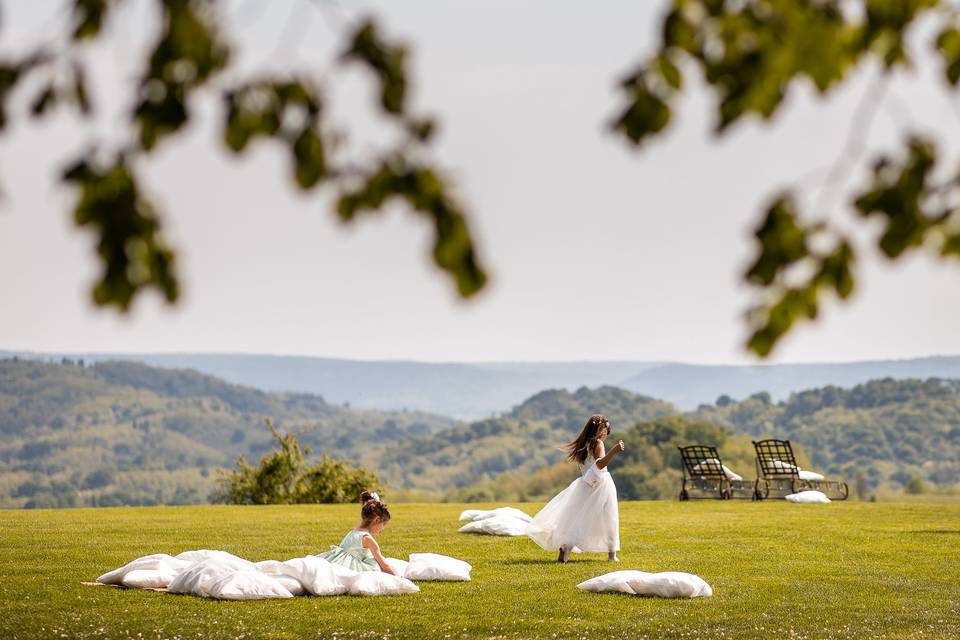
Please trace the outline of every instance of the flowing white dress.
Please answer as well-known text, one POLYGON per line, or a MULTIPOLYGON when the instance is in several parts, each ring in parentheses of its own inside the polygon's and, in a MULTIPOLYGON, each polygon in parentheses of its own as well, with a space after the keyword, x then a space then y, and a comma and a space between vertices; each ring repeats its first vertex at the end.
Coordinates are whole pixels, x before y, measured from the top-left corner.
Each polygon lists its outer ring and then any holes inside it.
POLYGON ((619 534, 619 517, 616 487, 608 469, 597 469, 594 455, 588 454, 580 477, 576 479, 535 515, 527 530, 527 535, 545 550, 556 551, 563 545, 570 545, 574 551, 599 552, 619 551, 620 547, 619 534))

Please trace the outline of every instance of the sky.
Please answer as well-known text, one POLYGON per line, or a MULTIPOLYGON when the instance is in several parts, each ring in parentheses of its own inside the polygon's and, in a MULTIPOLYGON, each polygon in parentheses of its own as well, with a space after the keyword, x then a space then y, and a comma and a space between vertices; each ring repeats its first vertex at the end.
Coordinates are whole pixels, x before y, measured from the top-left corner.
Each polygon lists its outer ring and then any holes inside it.
MULTIPOLYGON (((343 226, 330 209, 330 193, 299 194, 291 183, 285 158, 266 142, 239 158, 226 153, 218 138, 218 105, 211 95, 196 102, 197 116, 183 136, 163 145, 141 166, 149 194, 161 211, 165 234, 178 251, 183 295, 174 308, 148 293, 125 315, 92 306, 89 292, 98 270, 92 235, 73 227, 70 214, 73 193, 56 182, 61 169, 95 140, 123 142, 130 89, 158 23, 143 0, 133 0, 111 19, 104 43, 84 53, 92 67, 97 118, 86 123, 63 111, 39 123, 26 121, 22 96, 11 125, 0 137, 0 301, 0 349, 61 352, 231 352, 431 361, 527 361, 630 360, 705 363, 756 363, 745 350, 745 311, 756 299, 741 277, 754 251, 751 234, 767 201, 782 189, 799 183, 802 200, 813 203, 853 136, 867 135, 868 143, 855 166, 866 167, 878 152, 897 149, 909 130, 933 132, 942 152, 955 160, 960 142, 960 100, 941 88, 938 65, 921 49, 922 64, 891 79, 866 131, 861 101, 878 74, 874 67, 860 68, 841 89, 824 99, 797 85, 773 122, 744 121, 720 139, 711 134, 714 104, 693 73, 668 133, 638 152, 606 129, 618 107, 617 80, 657 45, 658 20, 667 1, 604 3, 410 0, 403 2, 227 1, 224 16, 237 52, 237 68, 223 82, 269 70, 301 70, 323 79, 333 117, 348 126, 356 149, 373 150, 386 134, 373 108, 373 83, 362 71, 334 63, 351 25, 368 14, 410 47, 415 109, 440 119, 433 155, 455 184, 491 282, 481 294, 465 302, 430 259, 431 228, 401 208, 343 226)), ((830 362, 960 354, 960 306, 955 303, 960 267, 920 255, 888 264, 871 245, 877 228, 854 225, 840 195, 825 199, 837 224, 858 230, 858 289, 848 305, 828 300, 817 322, 804 324, 785 339, 768 362, 830 362)), ((2 2, 0 59, 30 43, 55 40, 69 25, 63 0, 25 2, 2 2)), ((863 173, 851 169, 845 187, 863 184, 863 173)))

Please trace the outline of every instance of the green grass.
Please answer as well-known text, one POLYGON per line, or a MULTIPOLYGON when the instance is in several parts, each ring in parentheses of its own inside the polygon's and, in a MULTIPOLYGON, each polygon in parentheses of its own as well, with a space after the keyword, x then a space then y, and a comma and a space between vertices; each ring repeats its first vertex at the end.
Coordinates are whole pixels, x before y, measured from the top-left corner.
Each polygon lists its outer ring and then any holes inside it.
MULTIPOLYGON (((465 559, 475 566, 470 583, 421 583, 421 593, 396 597, 302 597, 280 601, 222 602, 155 592, 84 586, 80 584, 145 553, 221 548, 251 560, 291 558, 324 550, 355 524, 357 505, 260 507, 205 506, 0 512, 0 638, 436 638, 481 637, 530 638, 960 638, 960 504, 840 503, 804 506, 772 502, 642 502, 621 504, 622 563, 611 566, 598 555, 579 555, 564 567, 528 540, 459 534, 457 516, 464 505, 393 505, 393 522, 379 538, 386 555, 404 558, 411 552, 432 551, 465 559), (697 573, 714 587, 713 598, 674 600, 581 592, 576 583, 611 570, 630 568, 652 571, 675 570, 697 573)), ((540 505, 515 505, 533 513, 540 505)))

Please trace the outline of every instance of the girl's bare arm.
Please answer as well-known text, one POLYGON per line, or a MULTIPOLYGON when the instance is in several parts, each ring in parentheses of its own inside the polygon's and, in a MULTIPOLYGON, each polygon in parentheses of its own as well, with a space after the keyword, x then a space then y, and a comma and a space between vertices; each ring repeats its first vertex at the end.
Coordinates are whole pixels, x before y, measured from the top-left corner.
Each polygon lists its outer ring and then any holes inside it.
POLYGON ((380 550, 379 545, 371 536, 364 536, 362 543, 365 548, 369 549, 383 572, 393 575, 397 574, 386 561, 380 550))
POLYGON ((622 440, 620 440, 615 444, 613 445, 610 451, 605 454, 603 453, 604 447, 602 442, 598 443, 598 452, 600 455, 596 463, 598 469, 604 469, 614 457, 616 455, 624 450, 624 444, 622 440))

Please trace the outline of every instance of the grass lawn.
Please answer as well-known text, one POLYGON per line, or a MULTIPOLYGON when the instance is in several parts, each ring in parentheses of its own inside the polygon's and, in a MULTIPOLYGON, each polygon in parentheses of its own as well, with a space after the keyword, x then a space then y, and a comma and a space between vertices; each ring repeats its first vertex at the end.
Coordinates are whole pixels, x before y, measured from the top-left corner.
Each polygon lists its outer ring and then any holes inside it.
MULTIPOLYGON (((430 551, 458 557, 474 564, 471 583, 421 583, 421 593, 394 597, 305 597, 276 601, 220 602, 193 597, 80 584, 143 554, 204 548, 222 549, 252 560, 291 558, 324 550, 356 523, 358 505, 250 507, 213 506, 19 511, 0 511, 0 638, 459 638, 960 638, 960 504, 886 503, 834 503, 830 505, 793 505, 782 502, 658 502, 621 503, 621 564, 612 565, 596 554, 579 555, 564 567, 527 539, 458 534, 457 516, 466 505, 394 504, 392 523, 379 538, 386 555, 405 559, 410 552, 430 551), (714 587, 713 598, 674 600, 581 592, 576 583, 614 569, 675 570, 697 573, 714 587)), ((515 505, 533 514, 540 505, 515 505)))

